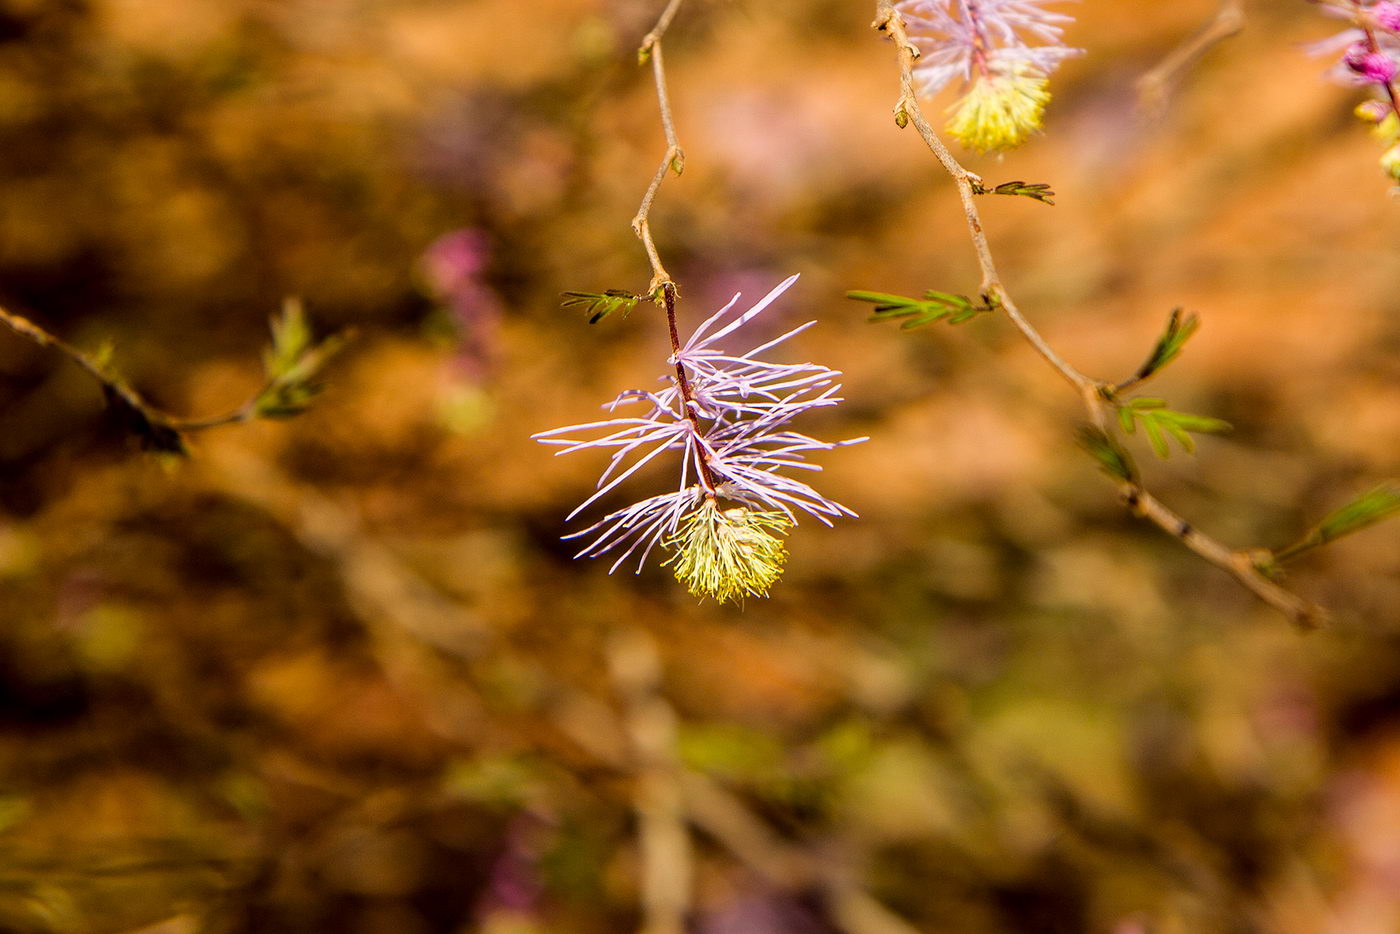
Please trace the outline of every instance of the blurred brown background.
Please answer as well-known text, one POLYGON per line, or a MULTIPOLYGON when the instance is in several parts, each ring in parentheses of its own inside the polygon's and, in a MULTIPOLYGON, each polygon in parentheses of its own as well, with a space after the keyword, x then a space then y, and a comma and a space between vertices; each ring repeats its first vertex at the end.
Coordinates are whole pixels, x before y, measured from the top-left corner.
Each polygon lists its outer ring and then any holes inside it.
MULTIPOLYGON (((1396 932, 1400 918, 1400 536, 1383 525, 1309 558, 1290 582, 1334 610, 1334 628, 1302 637, 1223 575, 1127 515, 1072 439, 1078 403, 1000 319, 914 332, 867 324, 845 289, 974 291, 977 276, 953 190, 913 132, 894 128, 894 54, 869 28, 873 3, 691 0, 665 43, 686 174, 665 184, 652 219, 690 326, 740 288, 751 298, 800 271, 769 327, 821 319, 791 350, 845 371, 847 404, 807 424, 821 436, 873 439, 825 458, 821 489, 863 515, 830 531, 807 521, 792 534, 790 570, 768 600, 699 606, 659 568, 608 577, 605 562, 572 562, 563 517, 589 493, 602 457, 551 458, 530 432, 592 418, 598 404, 661 373, 665 328, 651 309, 593 327, 557 306, 562 289, 643 288, 650 274, 628 224, 663 147, 649 75, 634 59, 660 0, 0 0, 0 302, 86 348, 110 339, 132 384, 168 411, 211 415, 256 391, 267 320, 286 295, 301 296, 319 329, 359 331, 307 416, 202 434, 178 467, 135 451, 105 415, 94 383, 66 360, 0 333, 0 924, 4 932, 613 932, 639 929, 644 898, 686 867, 674 830, 686 820, 694 853, 688 926, 698 934, 969 932, 1396 932)), ((1235 545, 1282 545, 1348 496, 1396 473, 1400 436, 1400 214, 1347 92, 1298 46, 1335 28, 1302 0, 1253 4, 1245 33, 1209 53, 1157 121, 1138 113, 1132 82, 1213 13, 1214 0, 1153 4, 1084 0, 1068 38, 1089 52, 1057 74, 1046 134, 1006 157, 968 160, 989 181, 1050 181, 1059 205, 987 198, 988 227, 1009 289, 1058 347, 1091 374, 1128 375, 1176 304, 1203 315, 1204 331, 1151 392, 1235 423, 1235 434, 1148 468, 1150 485, 1203 528, 1235 545)), ((662 470, 629 487, 645 495, 666 481, 662 470)))

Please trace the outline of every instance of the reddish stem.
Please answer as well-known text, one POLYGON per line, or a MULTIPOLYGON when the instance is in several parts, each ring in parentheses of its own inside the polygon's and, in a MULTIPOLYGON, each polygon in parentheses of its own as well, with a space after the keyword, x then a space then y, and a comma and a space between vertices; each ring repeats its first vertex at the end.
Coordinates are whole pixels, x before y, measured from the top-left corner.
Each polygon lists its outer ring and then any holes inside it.
POLYGON ((960 0, 960 6, 966 19, 971 27, 973 38, 972 61, 977 71, 984 77, 989 77, 990 73, 986 52, 984 34, 978 14, 976 0, 960 0))
POLYGON ((676 380, 680 391, 684 415, 689 423, 699 446, 699 466, 702 483, 711 499, 715 498, 717 483, 709 464, 708 455, 703 443, 703 437, 695 409, 693 392, 687 373, 679 357, 681 348, 677 326, 675 307, 676 294, 674 283, 664 282, 662 288, 676 373, 676 380))

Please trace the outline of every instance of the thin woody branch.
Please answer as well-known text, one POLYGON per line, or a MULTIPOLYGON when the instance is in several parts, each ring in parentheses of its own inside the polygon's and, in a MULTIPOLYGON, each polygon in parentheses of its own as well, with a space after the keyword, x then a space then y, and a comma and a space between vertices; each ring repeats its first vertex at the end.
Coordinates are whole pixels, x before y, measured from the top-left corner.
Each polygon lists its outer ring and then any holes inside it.
POLYGON ((638 53, 643 62, 650 57, 667 149, 631 223, 634 231, 643 244, 653 271, 653 275, 648 292, 654 296, 663 285, 673 281, 662 263, 650 230, 649 215, 657 193, 668 172, 673 171, 678 175, 684 170, 684 156, 675 127, 667 88, 661 40, 684 0, 670 0, 654 28, 644 38, 638 53))
MULTIPOLYGON (((300 412, 300 401, 292 403, 290 394, 295 393, 299 401, 315 393, 305 382, 343 345, 344 335, 316 345, 300 344, 283 358, 284 372, 270 375, 268 381, 242 405, 228 413, 202 418, 177 416, 163 411, 145 399, 98 357, 83 351, 22 316, 0 307, 0 321, 13 332, 41 347, 57 351, 92 377, 100 386, 109 405, 119 413, 130 431, 139 437, 147 449, 172 453, 185 453, 184 434, 272 417, 282 417, 300 412)), ((300 315, 299 304, 289 302, 285 315, 300 315)))
POLYGON ((129 428, 142 439, 144 445, 154 450, 184 453, 183 433, 247 421, 254 417, 255 397, 235 411, 207 419, 184 419, 162 411, 144 399, 97 358, 77 348, 24 317, 0 307, 0 321, 14 332, 39 346, 59 352, 97 381, 110 405, 121 413, 129 428))
MULTIPOLYGON (((649 215, 657 193, 668 172, 682 173, 684 166, 684 154, 679 142, 667 90, 661 41, 684 0, 670 0, 656 25, 644 38, 639 50, 639 58, 651 58, 661 120, 667 144, 667 150, 645 194, 638 212, 631 222, 633 230, 642 241, 653 270, 649 291, 654 299, 659 294, 665 309, 673 355, 678 355, 681 349, 676 316, 677 286, 661 261, 651 233, 649 215)), ((676 381, 682 397, 682 408, 697 438, 701 433, 695 411, 693 391, 683 365, 678 360, 675 364, 676 381)), ((717 482, 702 445, 700 464, 701 480, 707 495, 714 499, 717 482)))
MULTIPOLYGON (((896 46, 899 65, 901 94, 894 110, 898 125, 913 124, 922 139, 956 184, 965 213, 966 222, 982 276, 981 292, 989 304, 1001 308, 1026 340, 1048 364, 1079 392, 1090 421, 1098 430, 1107 434, 1110 430, 1108 395, 1114 387, 1108 382, 1088 376, 1063 359, 1021 313, 1000 280, 975 199, 977 179, 960 164, 929 123, 915 94, 913 70, 920 53, 909 39, 903 18, 892 0, 877 0, 873 28, 889 34, 896 46)), ((1134 514, 1153 523, 1201 557, 1232 575, 1256 596, 1299 626, 1312 627, 1324 622, 1325 611, 1278 585, 1261 570, 1271 553, 1258 550, 1235 550, 1193 527, 1154 496, 1135 478, 1119 480, 1119 488, 1134 514)))
POLYGON ((1245 24, 1244 0, 1221 0, 1220 6, 1210 20, 1192 36, 1169 53, 1155 66, 1139 78, 1136 85, 1140 105, 1145 112, 1155 115, 1163 111, 1174 90, 1186 73, 1212 48, 1242 31, 1245 24))

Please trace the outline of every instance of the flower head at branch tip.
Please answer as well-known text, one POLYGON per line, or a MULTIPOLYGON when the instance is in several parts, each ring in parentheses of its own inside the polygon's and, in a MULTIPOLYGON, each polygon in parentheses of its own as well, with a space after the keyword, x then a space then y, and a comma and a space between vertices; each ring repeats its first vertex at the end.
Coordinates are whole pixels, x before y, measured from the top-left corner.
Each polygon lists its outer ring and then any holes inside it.
POLYGON ((910 38, 922 53, 914 73, 923 94, 932 95, 955 81, 961 84, 964 96, 953 106, 948 131, 965 145, 982 152, 1014 148, 1040 129, 1044 109, 1050 98, 1047 77, 1066 59, 1083 53, 1062 42, 1064 27, 1072 18, 1042 8, 1049 0, 900 0, 895 4, 905 19, 910 38))
POLYGON ((781 575, 788 554, 781 537, 795 523, 781 512, 756 510, 745 507, 721 509, 714 499, 707 499, 683 520, 681 528, 664 543, 674 553, 664 564, 673 567, 676 578, 695 596, 710 597, 720 601, 738 601, 747 596, 764 596, 781 575))
POLYGON ((1395 84, 1400 74, 1400 1, 1345 0, 1345 2, 1322 2, 1322 12, 1349 21, 1348 28, 1328 39, 1313 43, 1307 48, 1314 55, 1336 56, 1328 74, 1334 81, 1347 86, 1368 88, 1373 97, 1356 108, 1356 115, 1371 126, 1373 134, 1387 147, 1380 160, 1381 168, 1394 180, 1400 183, 1400 161, 1397 157, 1400 145, 1400 117, 1396 111, 1400 93, 1395 84))
POLYGON ((625 391, 608 404, 606 419, 535 434, 541 443, 561 446, 560 454, 603 448, 613 452, 594 492, 570 517, 593 505, 652 461, 673 463, 679 476, 671 490, 618 509, 584 530, 565 537, 589 540, 576 557, 595 557, 614 550, 621 552, 611 570, 634 558, 638 572, 657 545, 673 553, 667 562, 692 593, 724 600, 764 594, 781 573, 786 553, 780 539, 802 511, 829 526, 835 518, 856 514, 790 474, 819 469, 806 455, 867 440, 822 441, 792 429, 789 424, 801 414, 840 403, 838 372, 814 363, 784 364, 761 359, 770 351, 815 324, 811 321, 739 354, 718 346, 763 313, 797 280, 791 276, 750 308, 736 312, 739 296, 702 323, 669 360, 663 389, 625 391))

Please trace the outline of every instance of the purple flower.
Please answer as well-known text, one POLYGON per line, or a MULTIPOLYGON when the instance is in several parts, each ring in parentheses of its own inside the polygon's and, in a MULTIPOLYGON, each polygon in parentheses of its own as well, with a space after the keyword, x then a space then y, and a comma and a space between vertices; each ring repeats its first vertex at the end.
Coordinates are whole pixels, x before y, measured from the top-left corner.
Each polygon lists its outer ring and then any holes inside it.
POLYGON ((1042 8, 1048 0, 900 0, 896 5, 904 16, 911 38, 922 54, 915 71, 923 92, 932 95, 956 79, 969 83, 979 77, 1009 76, 1019 74, 1046 77, 1067 58, 1082 54, 1082 50, 1067 47, 1062 43, 1063 25, 1073 21, 1071 17, 1042 8))
POLYGON ((427 292, 446 307, 461 338, 455 362, 457 369, 473 383, 483 382, 489 375, 496 355, 503 310, 500 298, 483 277, 490 255, 490 244, 485 233, 472 229, 462 229, 442 235, 429 246, 420 259, 420 269, 427 292))
POLYGON ((963 144, 981 152, 1014 148, 1040 129, 1043 111, 1051 96, 1047 89, 1048 77, 1065 59, 1083 52, 1062 44, 1063 25, 1072 18, 1043 9, 1044 0, 901 0, 896 5, 905 19, 911 39, 922 53, 914 72, 922 93, 932 95, 957 79, 965 90, 946 129, 963 144))
POLYGON ((797 280, 793 275, 748 309, 733 315, 740 294, 704 322, 667 363, 684 371, 689 390, 688 402, 676 375, 663 376, 666 385, 658 391, 628 390, 606 406, 610 413, 629 408, 633 413, 534 434, 541 443, 563 446, 559 454, 606 448, 613 452, 594 493, 570 514, 570 519, 600 500, 643 467, 669 453, 680 455, 676 488, 618 509, 584 530, 565 537, 590 539, 577 556, 595 557, 615 549, 622 550, 611 571, 636 554, 638 572, 658 543, 679 550, 677 571, 695 591, 722 597, 764 592, 781 569, 781 548, 766 530, 784 531, 802 511, 829 525, 835 517, 855 514, 787 472, 821 470, 805 460, 808 454, 862 441, 824 442, 790 429, 789 423, 806 412, 840 403, 838 372, 813 363, 780 364, 759 357, 816 323, 811 321, 739 354, 727 352, 718 346, 763 312, 797 280), (697 589, 696 574, 714 577, 697 589), (764 568, 750 568, 762 555, 764 568), (719 500, 736 507, 721 510, 719 500))

